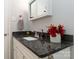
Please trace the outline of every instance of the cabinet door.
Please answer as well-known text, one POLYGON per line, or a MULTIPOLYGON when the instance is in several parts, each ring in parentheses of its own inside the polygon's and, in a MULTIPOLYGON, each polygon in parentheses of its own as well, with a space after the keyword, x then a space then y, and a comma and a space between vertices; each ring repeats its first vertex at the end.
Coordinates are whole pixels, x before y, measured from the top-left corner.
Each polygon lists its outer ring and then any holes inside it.
POLYGON ((23 54, 16 48, 14 51, 14 59, 23 59, 23 54))
POLYGON ((30 59, 30 57, 28 56, 24 56, 24 59, 30 59))
POLYGON ((14 38, 13 42, 14 44, 13 43, 14 47, 13 45, 14 49, 14 59, 38 59, 38 56, 37 56, 31 51, 27 48, 14 38))
POLYGON ((53 53, 54 59, 70 59, 70 48, 66 48, 66 49, 60 51, 54 54, 53 53))
POLYGON ((35 18, 37 15, 37 1, 36 1, 32 3, 31 6, 31 17, 35 18))
POLYGON ((14 50, 13 54, 14 52, 14 56, 13 59, 16 59, 16 50, 14 50))
POLYGON ((46 3, 49 3, 48 0, 37 0, 38 12, 38 16, 45 15, 47 12, 47 6, 48 4, 46 3))

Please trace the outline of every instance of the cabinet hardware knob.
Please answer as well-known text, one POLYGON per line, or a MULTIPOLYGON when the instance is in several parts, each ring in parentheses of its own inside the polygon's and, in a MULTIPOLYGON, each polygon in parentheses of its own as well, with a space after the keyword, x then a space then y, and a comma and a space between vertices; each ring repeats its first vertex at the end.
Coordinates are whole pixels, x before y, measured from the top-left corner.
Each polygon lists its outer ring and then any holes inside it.
POLYGON ((46 12, 46 10, 43 11, 46 12))
POLYGON ((29 17, 32 18, 34 17, 29 17))
POLYGON ((7 34, 4 34, 4 36, 7 36, 7 34))

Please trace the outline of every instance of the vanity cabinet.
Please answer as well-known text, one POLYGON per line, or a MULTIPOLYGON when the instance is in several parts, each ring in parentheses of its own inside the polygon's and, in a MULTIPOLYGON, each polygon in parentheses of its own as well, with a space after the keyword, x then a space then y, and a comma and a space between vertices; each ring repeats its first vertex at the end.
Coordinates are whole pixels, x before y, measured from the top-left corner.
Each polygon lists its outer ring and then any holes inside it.
POLYGON ((12 59, 39 59, 38 56, 37 56, 27 48, 23 45, 17 40, 15 39, 17 38, 13 38, 13 52, 14 58, 12 59))
MULTIPOLYGON (((48 56, 43 58, 41 58, 39 57, 26 47, 22 44, 15 38, 13 38, 13 50, 14 58, 12 59, 48 59, 48 56)), ((55 59, 70 59, 70 47, 67 48, 62 50, 56 53, 52 54, 51 54, 54 58, 55 59)))
POLYGON ((53 54, 54 58, 55 59, 70 59, 70 47, 67 48, 62 50, 58 52, 53 54))
POLYGON ((53 6, 52 8, 53 4, 53 0, 36 0, 31 4, 30 5, 30 9, 31 7, 30 12, 30 20, 33 20, 38 19, 43 17, 52 16, 53 12, 53 6))
MULTIPOLYGON (((70 47, 67 48, 62 50, 56 53, 52 54, 53 58, 51 59, 55 58, 53 59, 70 59, 70 47)), ((40 58, 43 59, 48 59, 48 57, 44 57, 46 58, 40 58)))
POLYGON ((16 48, 14 51, 14 59, 23 59, 23 55, 20 51, 20 50, 16 48))

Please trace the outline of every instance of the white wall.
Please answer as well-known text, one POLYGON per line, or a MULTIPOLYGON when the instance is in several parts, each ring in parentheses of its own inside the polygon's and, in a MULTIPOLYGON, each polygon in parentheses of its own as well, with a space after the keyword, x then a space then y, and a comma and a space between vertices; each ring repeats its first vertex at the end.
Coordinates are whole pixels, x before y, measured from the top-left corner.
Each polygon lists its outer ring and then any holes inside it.
POLYGON ((73 0, 53 0, 53 6, 52 7, 54 12, 52 17, 49 17, 41 19, 34 21, 28 21, 29 19, 28 20, 29 12, 28 5, 28 1, 32 1, 30 0, 15 0, 11 1, 13 2, 12 10, 11 14, 12 12, 11 21, 11 26, 12 24, 11 28, 12 26, 12 31, 18 31, 17 28, 18 15, 23 14, 24 22, 25 26, 24 24, 24 30, 30 30, 31 27, 31 30, 41 31, 41 29, 44 29, 45 32, 47 30, 46 25, 53 24, 64 24, 66 32, 66 34, 73 34, 74 32, 74 8, 73 10, 74 6, 73 8, 74 2, 73 0))
POLYGON ((10 20, 11 24, 12 28, 11 26, 12 31, 18 31, 17 26, 18 19, 19 15, 22 15, 23 16, 24 24, 24 30, 29 30, 28 19, 27 21, 28 17, 28 14, 27 16, 28 12, 28 1, 26 0, 13 0, 12 13, 11 22, 10 20))
POLYGON ((66 34, 73 34, 74 32, 74 11, 73 7, 74 9, 73 4, 74 6, 73 0, 59 0, 61 1, 57 0, 53 0, 53 4, 52 9, 53 7, 54 12, 52 17, 49 17, 41 19, 34 21, 28 21, 29 19, 28 20, 29 15, 28 2, 32 0, 13 0, 12 16, 12 21, 11 19, 12 25, 12 31, 18 31, 17 28, 18 15, 23 14, 24 20, 24 24, 25 24, 24 28, 25 26, 24 30, 30 30, 31 27, 31 30, 41 31, 41 29, 44 29, 45 33, 47 30, 46 25, 53 24, 64 24, 66 32, 66 34))
POLYGON ((49 17, 41 19, 35 21, 31 21, 31 28, 32 30, 41 31, 41 29, 44 29, 45 32, 47 30, 46 25, 53 24, 64 24, 66 32, 66 34, 74 34, 74 8, 73 10, 74 6, 74 1, 72 0, 53 0, 53 4, 52 9, 53 7, 54 12, 52 17, 49 17))

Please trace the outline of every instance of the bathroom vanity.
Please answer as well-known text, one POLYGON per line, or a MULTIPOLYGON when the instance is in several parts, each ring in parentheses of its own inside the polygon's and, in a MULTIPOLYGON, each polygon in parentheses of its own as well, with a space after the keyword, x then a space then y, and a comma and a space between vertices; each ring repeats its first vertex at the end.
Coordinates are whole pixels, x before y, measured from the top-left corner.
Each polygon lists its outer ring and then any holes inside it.
POLYGON ((14 59, 48 59, 48 56, 52 56, 53 58, 54 59, 70 59, 70 47, 73 46, 73 41, 72 41, 69 39, 72 39, 70 35, 67 35, 65 38, 66 42, 65 40, 64 42, 64 37, 63 40, 61 43, 54 43, 45 41, 41 41, 38 37, 37 40, 31 40, 29 41, 24 39, 23 37, 25 37, 25 36, 21 34, 23 33, 19 34, 21 33, 17 34, 15 33, 17 32, 13 33, 13 49, 14 59), (50 46, 50 52, 48 49, 50 46), (66 40, 70 40, 70 41, 68 41, 66 40))

